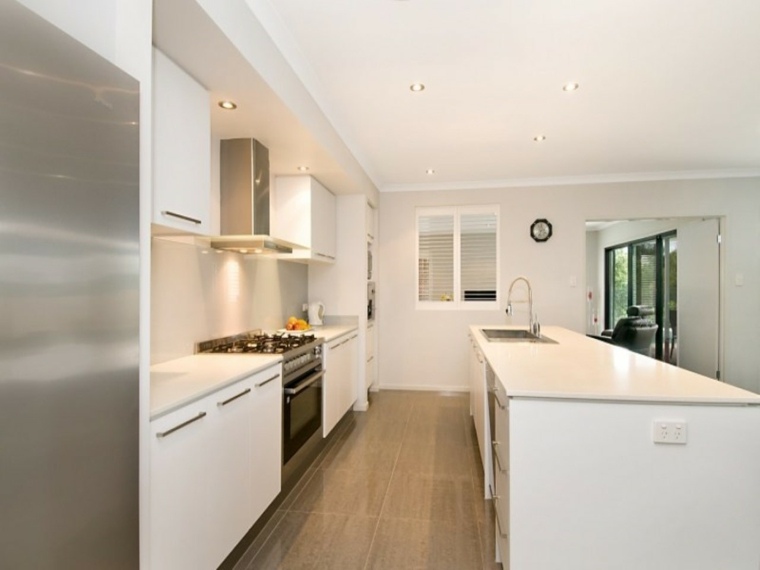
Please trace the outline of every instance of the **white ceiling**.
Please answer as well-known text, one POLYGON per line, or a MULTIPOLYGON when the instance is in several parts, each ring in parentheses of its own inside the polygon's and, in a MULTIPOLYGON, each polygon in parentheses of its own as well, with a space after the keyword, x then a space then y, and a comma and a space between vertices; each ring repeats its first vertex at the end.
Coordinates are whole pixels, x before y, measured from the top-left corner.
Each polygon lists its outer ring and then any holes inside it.
MULTIPOLYGON (((696 0, 689 3, 657 0, 382 0, 360 1, 268 0, 297 47, 298 67, 311 69, 317 80, 309 86, 379 188, 432 183, 455 184, 600 175, 720 171, 760 168, 760 3, 756 0, 696 0), (577 93, 563 93, 561 86, 571 80, 581 84, 577 93), (407 89, 416 80, 427 85, 424 92, 416 94, 407 89), (538 133, 548 137, 542 144, 532 140, 538 133), (434 177, 424 174, 427 167, 436 169, 434 177)), ((260 13, 266 1, 248 0, 260 13)))
MULTIPOLYGON (((245 0, 250 10, 356 160, 379 190, 451 188, 599 181, 760 175, 760 3, 756 0, 693 0, 689 3, 658 0, 330 0, 245 0), (578 81, 581 89, 568 94, 561 89, 566 81, 578 81), (408 86, 415 81, 427 85, 422 93, 412 93, 408 86), (547 136, 540 144, 532 140, 538 133, 547 136)), ((282 129, 305 126, 282 120, 282 129)), ((318 152, 313 149, 315 171, 320 171, 318 152)))

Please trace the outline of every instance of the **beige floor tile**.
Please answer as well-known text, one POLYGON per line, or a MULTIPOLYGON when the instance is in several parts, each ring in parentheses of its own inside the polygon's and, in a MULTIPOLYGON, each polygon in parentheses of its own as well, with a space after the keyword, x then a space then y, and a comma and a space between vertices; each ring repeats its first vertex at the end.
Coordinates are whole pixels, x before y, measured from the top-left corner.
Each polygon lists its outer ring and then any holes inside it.
POLYGON ((483 476, 475 431, 469 411, 469 395, 459 393, 443 394, 434 392, 382 391, 371 395, 370 410, 362 413, 352 413, 338 427, 327 448, 323 451, 240 562, 235 570, 402 570, 409 569, 452 570, 496 570, 502 567, 493 561, 494 526, 491 502, 483 499, 483 476))
POLYGON ((364 568, 377 520, 369 517, 314 513, 287 512, 279 523, 275 532, 269 538, 247 567, 248 570, 355 570, 364 568))
POLYGON ((368 440, 361 437, 352 437, 335 446, 324 458, 318 467, 322 469, 363 469, 379 471, 392 471, 401 448, 401 442, 386 442, 379 440, 368 440))
POLYGON ((470 447, 438 441, 423 441, 405 440, 401 448, 396 466, 396 471, 422 473, 437 475, 454 476, 470 478, 473 473, 473 454, 470 447))
POLYGON ((354 514, 373 516, 379 516, 392 472, 382 471, 347 469, 321 469, 316 471, 297 498, 289 507, 290 511, 354 514))
POLYGON ((480 570, 483 564, 478 533, 476 524, 452 523, 406 519, 381 519, 371 548, 367 568, 371 570, 410 570, 414 569, 447 570, 480 570))
POLYGON ((476 524, 476 506, 473 501, 474 491, 471 480, 464 478, 400 472, 395 472, 392 478, 380 518, 407 518, 438 521, 453 523, 476 524))

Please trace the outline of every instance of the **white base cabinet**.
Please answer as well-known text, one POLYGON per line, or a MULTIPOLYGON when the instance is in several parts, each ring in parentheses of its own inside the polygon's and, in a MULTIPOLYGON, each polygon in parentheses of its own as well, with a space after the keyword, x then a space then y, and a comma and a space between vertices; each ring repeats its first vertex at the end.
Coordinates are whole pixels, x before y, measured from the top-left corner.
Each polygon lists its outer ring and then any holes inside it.
POLYGON ((323 381, 323 438, 327 436, 344 415, 353 405, 357 398, 358 350, 358 333, 354 331, 325 344, 324 352, 325 374, 323 381))
POLYGON ((278 364, 153 421, 151 425, 151 569, 217 568, 280 491, 281 457, 282 385, 281 368, 278 364))
POLYGON ((485 498, 490 498, 490 490, 493 484, 492 467, 492 453, 488 399, 485 372, 485 361, 483 355, 474 339, 470 338, 471 346, 469 365, 470 406, 477 437, 481 460, 483 465, 485 498))

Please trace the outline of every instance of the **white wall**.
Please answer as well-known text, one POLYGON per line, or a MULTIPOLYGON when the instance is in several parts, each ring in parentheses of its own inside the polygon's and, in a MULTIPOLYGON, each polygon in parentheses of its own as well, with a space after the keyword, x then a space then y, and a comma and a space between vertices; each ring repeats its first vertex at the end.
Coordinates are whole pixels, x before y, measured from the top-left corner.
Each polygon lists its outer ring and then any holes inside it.
MULTIPOLYGON (((516 275, 526 275, 533 283, 535 308, 543 324, 561 325, 583 333, 586 328, 586 220, 677 217, 725 216, 724 250, 727 286, 725 293, 725 381, 760 393, 760 329, 756 326, 760 314, 760 183, 759 178, 675 181, 432 192, 382 193, 380 198, 378 255, 382 270, 378 277, 379 332, 379 387, 467 389, 467 359, 466 324, 506 324, 510 322, 503 313, 505 290, 516 275), (415 206, 500 203, 501 207, 501 309, 497 311, 415 311, 415 206), (546 217, 553 223, 554 235, 546 244, 535 244, 527 232, 534 218, 546 217), (743 273, 744 286, 734 286, 734 275, 743 273), (572 277, 577 286, 570 286, 572 277)), ((514 318, 515 324, 526 324, 526 315, 518 313, 514 318)))
POLYGON ((256 328, 271 330, 282 328, 290 315, 301 316, 301 304, 307 301, 307 265, 280 261, 263 257, 244 257, 238 253, 222 252, 191 243, 160 238, 152 238, 152 305, 151 362, 157 363, 193 354, 195 342, 231 335, 256 328))

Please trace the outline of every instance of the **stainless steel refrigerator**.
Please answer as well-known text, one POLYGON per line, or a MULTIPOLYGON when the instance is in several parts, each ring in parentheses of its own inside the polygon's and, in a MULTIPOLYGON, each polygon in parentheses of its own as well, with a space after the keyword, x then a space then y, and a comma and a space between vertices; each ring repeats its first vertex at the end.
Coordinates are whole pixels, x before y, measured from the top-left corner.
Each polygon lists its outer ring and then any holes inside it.
POLYGON ((138 569, 138 203, 139 197, 138 82, 87 48, 12 0, 0 0, 0 569, 138 569))

